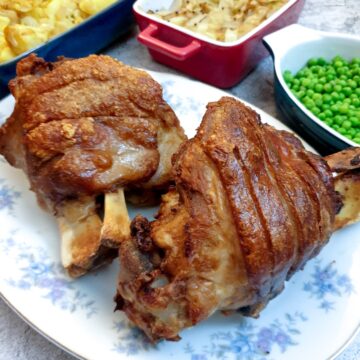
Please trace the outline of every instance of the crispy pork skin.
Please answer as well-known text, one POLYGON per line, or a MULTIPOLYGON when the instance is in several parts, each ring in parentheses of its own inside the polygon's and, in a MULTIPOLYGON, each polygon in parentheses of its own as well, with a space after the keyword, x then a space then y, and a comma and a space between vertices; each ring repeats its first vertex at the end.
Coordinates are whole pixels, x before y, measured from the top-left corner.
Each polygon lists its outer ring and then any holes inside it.
MULTIPOLYGON (((141 189, 166 188, 171 179, 171 157, 185 137, 175 114, 162 97, 162 87, 145 72, 129 67, 108 56, 96 55, 74 60, 62 59, 51 64, 33 54, 17 63, 17 78, 10 82, 10 89, 16 101, 14 112, 0 130, 0 152, 11 165, 21 168, 28 176, 32 189, 36 194, 40 204, 58 217, 62 237, 63 261, 72 276, 76 276, 99 264, 99 258, 106 262, 106 247, 118 247, 123 238, 129 236, 129 222, 124 199, 123 189, 141 189), (104 218, 100 219, 97 213, 98 197, 105 197, 104 218)), ((109 256, 117 253, 111 250, 109 256)))
POLYGON ((261 123, 259 115, 236 99, 226 97, 217 102, 210 103, 196 136, 182 145, 173 159, 173 169, 176 186, 164 196, 157 219, 151 223, 139 215, 131 224, 131 237, 121 244, 120 257, 121 268, 116 296, 117 308, 121 310, 154 341, 162 339, 177 340, 182 329, 192 326, 207 318, 217 310, 229 311, 238 309, 245 315, 257 316, 262 308, 284 288, 285 281, 296 271, 302 268, 309 259, 315 256, 328 241, 333 231, 335 216, 341 207, 341 199, 335 188, 331 169, 321 157, 305 150, 300 141, 289 132, 279 131, 268 125, 261 123))

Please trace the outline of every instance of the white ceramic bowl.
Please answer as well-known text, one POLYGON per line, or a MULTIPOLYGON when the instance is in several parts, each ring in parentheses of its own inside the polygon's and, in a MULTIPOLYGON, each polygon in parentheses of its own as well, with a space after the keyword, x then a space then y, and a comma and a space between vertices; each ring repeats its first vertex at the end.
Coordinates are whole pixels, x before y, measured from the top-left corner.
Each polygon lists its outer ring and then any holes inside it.
POLYGON ((338 54, 348 60, 360 56, 360 37, 350 35, 324 32, 311 29, 295 24, 282 29, 267 36, 263 40, 274 58, 275 80, 275 94, 277 104, 295 130, 303 130, 318 143, 323 150, 322 152, 331 152, 343 149, 350 146, 357 146, 359 145, 342 135, 327 125, 308 110, 294 95, 283 79, 283 74, 285 70, 289 70, 294 74, 304 67, 309 59, 315 57, 322 57, 327 60, 330 60, 338 54))

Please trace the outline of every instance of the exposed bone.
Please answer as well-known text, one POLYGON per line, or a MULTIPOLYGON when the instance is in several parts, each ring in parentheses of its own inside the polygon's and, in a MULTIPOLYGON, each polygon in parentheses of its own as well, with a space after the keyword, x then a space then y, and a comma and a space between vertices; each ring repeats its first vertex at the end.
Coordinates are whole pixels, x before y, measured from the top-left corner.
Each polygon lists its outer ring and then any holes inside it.
POLYGON ((104 209, 104 216, 103 225, 101 231, 101 244, 107 247, 112 248, 118 248, 122 242, 130 236, 130 221, 126 205, 124 194, 124 190, 121 188, 114 192, 105 194, 104 209))
POLYGON ((328 156, 324 158, 330 167, 333 172, 339 173, 344 172, 355 169, 360 168, 360 147, 356 147, 350 148, 344 150, 328 156))
POLYGON ((344 227, 352 224, 356 222, 360 221, 360 171, 353 171, 346 173, 342 174, 335 178, 335 188, 341 195, 343 203, 344 204, 340 212, 336 216, 335 220, 334 231, 344 227))
POLYGON ((105 263, 109 262, 116 256, 116 252, 112 249, 108 249, 101 245, 100 236, 102 225, 101 219, 96 213, 96 206, 93 198, 88 197, 81 200, 71 201, 67 201, 59 210, 58 222, 61 235, 61 255, 63 265, 71 277, 77 277, 85 274, 88 270, 93 269, 105 263))

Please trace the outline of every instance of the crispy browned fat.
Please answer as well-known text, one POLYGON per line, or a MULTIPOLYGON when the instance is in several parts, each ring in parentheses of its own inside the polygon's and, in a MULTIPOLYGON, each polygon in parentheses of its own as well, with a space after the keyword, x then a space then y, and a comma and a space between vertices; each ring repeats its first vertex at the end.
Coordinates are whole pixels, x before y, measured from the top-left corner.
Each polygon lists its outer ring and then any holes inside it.
POLYGON ((285 280, 317 254, 328 241, 333 231, 335 216, 342 206, 341 197, 335 190, 332 170, 321 157, 305 150, 300 141, 291 133, 277 130, 261 122, 258 114, 234 98, 224 97, 218 102, 210 103, 196 136, 183 144, 173 159, 173 169, 176 186, 164 196, 157 219, 151 223, 139 215, 131 224, 131 238, 121 244, 120 253, 121 269, 116 296, 117 308, 121 310, 154 341, 162 339, 177 340, 182 329, 192 326, 207 318, 217 310, 228 311, 238 309, 245 315, 257 316, 262 308, 284 288, 285 280))
POLYGON ((175 114, 162 97, 162 87, 146 73, 125 65, 109 56, 93 55, 79 59, 64 59, 51 63, 33 54, 17 63, 17 78, 10 82, 10 89, 16 101, 14 112, 0 130, 0 151, 11 165, 21 168, 28 175, 32 190, 36 193, 39 203, 57 216, 62 237, 62 256, 64 265, 72 276, 77 276, 112 259, 117 253, 110 248, 118 247, 123 238, 129 236, 129 223, 123 190, 135 187, 141 189, 166 188, 171 178, 171 156, 186 138, 175 114), (99 216, 97 198, 104 197, 104 218, 99 216))

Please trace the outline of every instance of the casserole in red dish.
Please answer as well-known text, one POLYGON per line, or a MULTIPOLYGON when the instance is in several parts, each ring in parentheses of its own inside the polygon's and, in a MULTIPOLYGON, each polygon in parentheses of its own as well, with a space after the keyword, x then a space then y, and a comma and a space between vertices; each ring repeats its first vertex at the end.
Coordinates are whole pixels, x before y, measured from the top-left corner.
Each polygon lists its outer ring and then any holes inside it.
POLYGON ((149 10, 156 11, 161 6, 165 8, 172 5, 173 1, 160 1, 138 0, 133 7, 136 19, 141 31, 138 37, 139 41, 148 47, 150 53, 155 60, 166 65, 174 68, 202 81, 223 88, 227 88, 236 84, 252 70, 262 58, 268 55, 267 51, 262 43, 262 38, 268 34, 297 21, 305 0, 291 0, 258 26, 234 42, 225 42, 217 41, 168 22, 148 13, 149 10))

